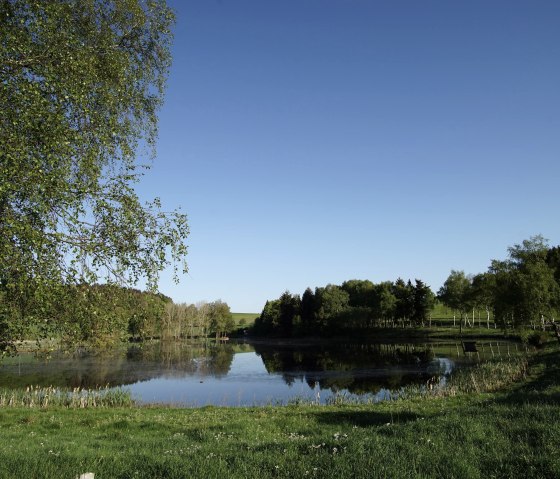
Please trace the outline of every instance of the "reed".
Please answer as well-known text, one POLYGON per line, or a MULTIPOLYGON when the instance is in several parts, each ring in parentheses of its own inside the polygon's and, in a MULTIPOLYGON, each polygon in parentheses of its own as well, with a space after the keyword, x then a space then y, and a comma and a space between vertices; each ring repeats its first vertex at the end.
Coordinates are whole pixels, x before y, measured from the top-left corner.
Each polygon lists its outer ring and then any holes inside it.
POLYGON ((12 389, 0 388, 0 407, 36 408, 60 407, 77 409, 92 408, 129 407, 135 404, 129 391, 121 388, 111 388, 107 387, 91 390, 78 387, 76 388, 67 388, 30 386, 25 389, 12 389))
POLYGON ((526 377, 529 365, 527 357, 521 355, 521 357, 493 360, 478 364, 472 367, 460 369, 455 373, 453 373, 446 388, 448 394, 494 392, 507 387, 514 383, 522 380, 526 377))

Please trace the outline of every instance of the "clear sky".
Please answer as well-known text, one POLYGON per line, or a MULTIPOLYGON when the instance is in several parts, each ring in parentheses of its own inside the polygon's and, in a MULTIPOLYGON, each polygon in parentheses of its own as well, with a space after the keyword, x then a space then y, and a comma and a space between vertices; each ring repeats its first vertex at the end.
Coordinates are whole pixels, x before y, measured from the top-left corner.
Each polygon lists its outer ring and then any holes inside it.
POLYGON ((158 195, 169 210, 179 206, 190 217, 189 272, 176 287, 165 273, 159 288, 177 302, 222 299, 236 312, 259 312, 267 299, 277 298, 285 290, 301 294, 306 289, 355 278, 375 281, 421 278, 437 291, 452 268, 471 273, 485 272, 492 258, 505 258, 507 247, 540 232, 554 245, 560 243, 559 201, 560 164, 560 1, 552 1, 284 0, 171 0, 177 16, 173 57, 165 105, 161 111, 157 159, 139 189, 147 199, 158 195))

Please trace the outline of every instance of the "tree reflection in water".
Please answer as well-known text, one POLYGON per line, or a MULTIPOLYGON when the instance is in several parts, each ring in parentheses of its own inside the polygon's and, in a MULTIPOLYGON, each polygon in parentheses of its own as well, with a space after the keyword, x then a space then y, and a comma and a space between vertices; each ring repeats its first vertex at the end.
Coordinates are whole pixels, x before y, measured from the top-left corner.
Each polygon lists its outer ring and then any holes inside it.
POLYGON ((227 343, 218 343, 206 341, 202 342, 168 341, 161 341, 138 347, 132 347, 127 350, 127 358, 136 358, 140 361, 160 364, 160 372, 187 374, 198 374, 205 376, 223 377, 229 372, 235 352, 233 346, 227 343))
POLYGON ((220 377, 227 375, 230 369, 235 352, 234 346, 228 344, 209 342, 193 342, 160 341, 141 345, 130 346, 126 349, 96 353, 80 351, 70 355, 62 353, 56 354, 48 360, 35 359, 29 354, 20 356, 4 362, 0 365, 0 386, 6 387, 49 386, 78 388, 88 388, 123 386, 145 381, 160 377, 177 378, 194 375, 220 377))
MULTIPOLYGON (((222 343, 211 341, 162 341, 134 345, 114 351, 104 351, 98 354, 80 352, 73 355, 57 354, 47 361, 24 355, 14 358, 6 358, 0 365, 0 387, 24 388, 30 385, 43 386, 91 388, 110 386, 127 386, 148 402, 178 402, 205 404, 249 405, 291 400, 294 396, 312 398, 319 389, 324 390, 323 399, 340 392, 358 395, 377 395, 381 398, 410 384, 424 384, 429 380, 443 380, 451 365, 466 361, 483 360, 482 356, 467 358, 460 350, 460 343, 453 342, 426 344, 387 344, 327 342, 316 344, 286 344, 255 342, 237 343, 233 341, 222 343)), ((510 350, 508 345, 486 347, 480 343, 481 356, 486 349, 489 355, 510 350)))
POLYGON ((281 374, 286 384, 291 385, 297 380, 304 381, 312 389, 318 387, 335 392, 345 390, 354 394, 375 394, 383 389, 396 390, 408 384, 421 384, 443 372, 434 362, 434 350, 429 346, 386 344, 338 343, 334 344, 308 346, 304 348, 289 346, 254 344, 255 350, 262 359, 268 372, 281 374))

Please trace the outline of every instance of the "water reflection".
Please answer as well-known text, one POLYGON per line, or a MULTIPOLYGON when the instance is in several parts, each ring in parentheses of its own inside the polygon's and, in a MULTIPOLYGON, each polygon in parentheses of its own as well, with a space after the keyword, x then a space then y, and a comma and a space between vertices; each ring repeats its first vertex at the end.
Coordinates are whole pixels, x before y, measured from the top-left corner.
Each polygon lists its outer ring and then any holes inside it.
POLYGON ((288 386, 298 379, 306 382, 312 390, 317 386, 322 390, 329 390, 335 393, 344 390, 356 395, 369 394, 376 394, 383 389, 396 390, 404 385, 424 383, 435 374, 440 374, 435 369, 440 363, 434 361, 434 350, 426 346, 417 347, 413 345, 342 343, 336 344, 309 346, 304 349, 288 346, 281 347, 255 344, 255 352, 262 357, 264 365, 269 373, 279 373, 288 386))
POLYGON ((313 399, 320 395, 323 400, 338 393, 383 399, 404 386, 444 381, 454 364, 460 364, 464 361, 478 361, 490 356, 512 351, 515 346, 506 343, 481 345, 476 356, 465 354, 457 343, 406 344, 381 344, 349 343, 293 345, 288 344, 189 342, 164 341, 132 346, 100 354, 77 352, 72 355, 58 353, 49 359, 36 358, 29 354, 6 359, 0 363, 0 387, 26 387, 30 385, 85 388, 127 386, 138 400, 149 403, 157 402, 196 405, 212 404, 221 405, 247 405, 286 402, 294 398, 313 399))
POLYGON ((56 353, 49 358, 41 357, 36 358, 31 354, 22 354, 15 358, 6 358, 0 365, 0 386, 9 387, 26 387, 30 385, 87 388, 126 386, 160 377, 183 377, 189 375, 222 377, 228 374, 235 352, 233 345, 204 342, 195 343, 162 341, 141 345, 135 345, 128 348, 94 353, 83 351, 77 351, 72 354, 56 353))

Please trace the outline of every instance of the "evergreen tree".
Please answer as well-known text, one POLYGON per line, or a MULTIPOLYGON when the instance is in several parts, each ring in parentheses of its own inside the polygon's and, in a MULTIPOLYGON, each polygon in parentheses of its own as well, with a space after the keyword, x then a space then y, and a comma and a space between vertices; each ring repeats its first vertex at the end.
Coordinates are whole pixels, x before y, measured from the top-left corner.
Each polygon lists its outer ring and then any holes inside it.
POLYGON ((300 311, 302 333, 311 333, 316 325, 315 312, 316 314, 316 304, 314 292, 308 287, 303 294, 301 300, 300 311))
POLYGON ((424 323, 428 318, 434 306, 435 300, 435 296, 428 285, 427 285, 420 280, 416 278, 413 295, 413 313, 411 319, 415 325, 424 325, 424 323))
POLYGON ((278 328, 278 334, 288 337, 292 335, 295 317, 299 312, 301 301, 299 296, 294 296, 287 291, 280 296, 279 301, 278 328))

